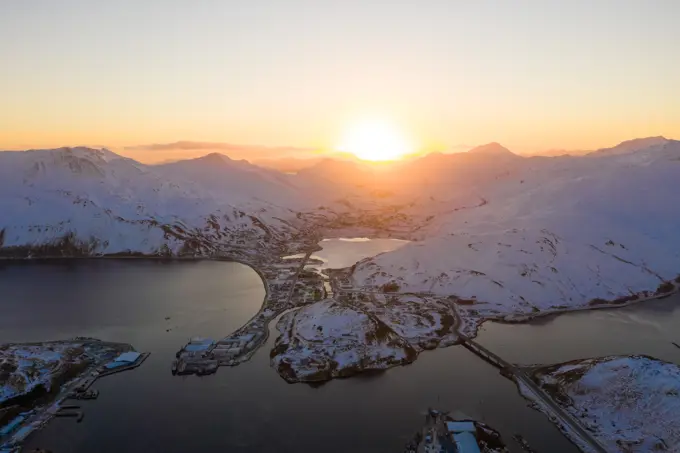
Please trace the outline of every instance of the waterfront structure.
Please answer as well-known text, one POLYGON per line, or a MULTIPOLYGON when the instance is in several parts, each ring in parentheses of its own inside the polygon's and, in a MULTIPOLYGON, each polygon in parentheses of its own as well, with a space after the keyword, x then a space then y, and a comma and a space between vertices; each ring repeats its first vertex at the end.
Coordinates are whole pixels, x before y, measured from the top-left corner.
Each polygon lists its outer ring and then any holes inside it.
POLYGON ((472 432, 468 431, 462 432, 457 432, 453 434, 453 437, 458 453, 480 453, 480 451, 477 440, 472 432))
POLYGON ((105 366, 106 369, 112 369, 133 364, 140 358, 141 354, 135 351, 130 351, 122 353, 111 362, 107 363, 105 366))

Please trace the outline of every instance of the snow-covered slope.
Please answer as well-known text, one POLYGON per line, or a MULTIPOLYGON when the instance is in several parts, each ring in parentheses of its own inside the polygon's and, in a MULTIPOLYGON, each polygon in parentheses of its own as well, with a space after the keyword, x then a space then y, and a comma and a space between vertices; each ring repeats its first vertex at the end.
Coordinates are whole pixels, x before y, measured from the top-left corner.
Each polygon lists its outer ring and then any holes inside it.
POLYGON ((276 239, 296 229, 288 221, 295 218, 296 212, 257 197, 263 191, 271 192, 270 200, 282 194, 293 206, 301 198, 287 182, 247 164, 224 161, 224 165, 213 162, 185 162, 159 167, 147 166, 109 151, 86 148, 61 148, 59 149, 0 153, 0 247, 4 255, 19 256, 62 254, 88 254, 140 253, 147 254, 208 253, 216 246, 276 239))
POLYGON ((256 200, 269 204, 302 203, 314 197, 303 197, 299 188, 295 186, 291 177, 277 171, 256 166, 244 160, 236 161, 223 154, 214 153, 198 158, 161 165, 154 167, 157 173, 169 180, 181 182, 183 187, 189 187, 197 191, 205 190, 212 198, 226 200, 234 204, 247 203, 256 200))
MULTIPOLYGON (((61 385, 59 377, 77 371, 82 372, 94 363, 110 360, 117 356, 121 351, 106 343, 99 344, 95 342, 86 343, 75 341, 65 341, 36 344, 5 344, 0 350, 0 404, 4 403, 9 399, 29 393, 41 384, 49 390, 51 385, 61 385)), ((65 379, 73 379, 73 375, 65 379)))
MULTIPOLYGON (((673 289, 668 283, 680 275, 680 210, 676 207, 680 190, 680 142, 668 140, 634 152, 607 156, 524 159, 504 176, 476 185, 467 195, 483 197, 488 203, 480 207, 439 214, 419 241, 360 263, 353 274, 355 285, 375 288, 392 281, 398 284, 402 292, 432 292, 438 295, 454 295, 469 301, 465 308, 481 315, 519 317, 543 311, 586 307, 601 302, 635 297, 673 289)), ((465 193, 463 188, 456 188, 456 192, 465 193)))
POLYGON ((567 411, 582 423, 609 451, 636 452, 662 451, 667 452, 680 452, 680 369, 677 365, 643 356, 620 357, 612 356, 603 358, 587 359, 541 368, 535 372, 535 379, 567 411))
POLYGON ((312 218, 346 227, 371 225, 393 233, 406 232, 419 241, 360 263, 353 274, 355 284, 374 289, 394 280, 403 292, 426 292, 441 296, 454 295, 468 302, 461 310, 481 315, 516 318, 550 310, 584 308, 603 301, 624 300, 671 289, 668 283, 680 274, 680 210, 676 207, 680 186, 680 142, 659 137, 631 141, 584 157, 523 158, 494 143, 463 154, 431 155, 378 171, 330 161, 296 175, 288 175, 216 154, 166 165, 148 166, 105 150, 74 148, 0 153, 0 249, 4 255, 95 254, 135 253, 154 254, 210 254, 225 246, 252 249, 271 243, 281 243, 297 233, 304 219, 312 218), (347 174, 355 176, 364 189, 344 179, 347 174), (398 220, 410 228, 393 229, 398 220), (352 204, 341 199, 352 191, 352 204))
POLYGON ((382 370, 393 366, 412 362, 417 356, 416 350, 406 341, 371 315, 329 299, 286 314, 282 317, 277 326, 281 333, 272 352, 272 364, 283 378, 291 382, 305 382, 324 381, 336 377, 345 377, 366 370, 382 370))

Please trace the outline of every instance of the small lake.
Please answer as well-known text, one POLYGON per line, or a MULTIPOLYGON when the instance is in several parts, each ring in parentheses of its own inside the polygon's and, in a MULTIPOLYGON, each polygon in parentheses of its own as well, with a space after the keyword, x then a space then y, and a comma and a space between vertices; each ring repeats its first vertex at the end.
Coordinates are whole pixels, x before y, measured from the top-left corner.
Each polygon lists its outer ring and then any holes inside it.
POLYGON ((335 239, 324 239, 319 244, 322 250, 315 252, 311 257, 322 260, 323 264, 313 266, 320 269, 329 268, 335 269, 348 267, 365 258, 375 256, 381 253, 392 251, 397 249, 409 243, 409 241, 393 239, 344 238, 339 238, 335 239))
MULTIPOLYGON (((0 263, 0 342, 49 340, 84 335, 131 343, 139 350, 153 353, 141 368, 102 379, 93 386, 101 391, 98 400, 81 402, 87 416, 80 425, 69 419, 56 419, 28 440, 28 447, 49 448, 56 453, 127 452, 187 453, 207 450, 237 452, 401 452, 404 444, 423 422, 427 407, 456 410, 492 424, 509 441, 512 434, 521 432, 538 452, 578 452, 542 414, 529 408, 512 383, 461 346, 423 352, 414 364, 374 375, 335 380, 316 388, 303 384, 288 384, 269 367, 269 353, 277 333, 272 323, 268 343, 248 362, 233 368, 222 368, 212 376, 171 376, 170 365, 176 351, 193 334, 219 338, 240 326, 259 309, 265 292, 255 271, 239 263, 206 261, 93 260, 0 263)), ((520 363, 554 362, 595 355, 644 353, 678 363, 680 352, 669 341, 680 341, 672 327, 680 325, 680 298, 674 297, 620 309, 573 313, 522 325, 484 324, 477 340, 510 361, 520 363)), ((323 241, 319 255, 337 268, 345 265, 349 248, 363 242, 323 241)))

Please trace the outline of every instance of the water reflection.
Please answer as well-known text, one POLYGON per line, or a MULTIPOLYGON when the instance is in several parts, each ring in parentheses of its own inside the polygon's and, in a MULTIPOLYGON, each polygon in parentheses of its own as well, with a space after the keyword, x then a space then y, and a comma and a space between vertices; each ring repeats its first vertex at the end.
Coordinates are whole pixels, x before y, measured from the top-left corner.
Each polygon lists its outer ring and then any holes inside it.
POLYGON ((680 350, 672 345, 673 341, 680 342, 677 326, 680 325, 680 294, 659 300, 643 302, 625 307, 602 310, 583 311, 541 318, 525 324, 507 324, 488 322, 483 325, 479 333, 478 341, 498 353, 509 361, 522 364, 545 363, 554 363, 586 357, 613 355, 642 354, 650 355, 668 361, 680 363, 680 350))
MULTIPOLYGON (((317 388, 284 382, 269 366, 269 352, 277 335, 272 324, 268 344, 247 363, 234 368, 221 368, 216 375, 179 377, 170 374, 170 363, 176 350, 190 336, 198 333, 218 337, 242 325, 260 306, 264 292, 258 276, 250 269, 234 262, 176 262, 167 264, 129 260, 34 263, 0 267, 0 341, 31 341, 89 335, 133 343, 138 349, 153 352, 145 364, 136 371, 113 376, 96 383, 101 392, 99 400, 82 403, 87 416, 81 425, 66 419, 56 419, 29 441, 28 447, 48 448, 58 453, 179 452, 210 450, 236 452, 310 452, 322 449, 331 453, 358 452, 398 452, 422 422, 422 412, 431 406, 463 412, 499 428, 506 441, 515 433, 523 434, 538 452, 577 452, 543 415, 529 408, 517 392, 514 384, 461 346, 423 352, 414 364, 380 373, 333 381, 317 388)), ((581 312, 523 325, 484 324, 478 340, 513 363, 555 362, 596 355, 642 353, 678 362, 680 351, 667 340, 678 336, 673 327, 679 325, 679 297, 608 311, 581 312)), ((336 262, 325 247, 326 259, 336 262)))

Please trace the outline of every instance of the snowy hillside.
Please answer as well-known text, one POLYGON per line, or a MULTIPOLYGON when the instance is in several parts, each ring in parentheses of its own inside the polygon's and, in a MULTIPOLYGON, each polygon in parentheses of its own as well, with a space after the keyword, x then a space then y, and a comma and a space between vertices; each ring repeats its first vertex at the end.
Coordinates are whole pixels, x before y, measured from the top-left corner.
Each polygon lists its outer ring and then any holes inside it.
POLYGON ((346 377, 365 370, 380 370, 412 362, 417 356, 416 350, 405 340, 383 325, 381 321, 368 314, 329 299, 284 315, 276 326, 281 334, 276 341, 276 345, 272 351, 272 364, 283 378, 290 382, 305 382, 324 381, 336 377, 346 377))
POLYGON ((218 200, 228 200, 232 204, 247 203, 256 200, 269 204, 298 203, 304 204, 306 200, 302 197, 299 189, 294 185, 291 177, 280 172, 259 167, 244 160, 236 161, 222 154, 214 153, 199 158, 162 165, 154 167, 156 172, 169 180, 181 182, 183 187, 190 187, 194 190, 208 192, 211 198, 218 200))
POLYGON ((665 140, 661 143, 655 142, 649 147, 625 153, 603 153, 599 156, 523 159, 505 175, 467 189, 457 188, 463 198, 483 197, 488 203, 477 208, 433 214, 436 218, 423 234, 420 241, 360 263, 353 274, 355 286, 378 288, 389 282, 397 282, 401 292, 431 292, 437 295, 455 295, 468 302, 462 309, 481 316, 520 317, 539 312, 587 307, 606 301, 624 302, 628 299, 674 289, 671 283, 680 273, 680 212, 676 199, 680 193, 680 141, 665 140))
POLYGON ((216 154, 171 164, 148 166, 105 150, 74 148, 0 153, 0 249, 5 256, 130 254, 207 255, 229 248, 253 251, 283 243, 311 228, 368 228, 381 234, 412 238, 418 241, 358 264, 353 275, 354 285, 374 289, 394 281, 402 292, 424 292, 439 296, 456 295, 462 302, 460 310, 473 316, 518 319, 541 312, 589 307, 613 300, 617 303, 673 290, 680 268, 680 210, 676 208, 680 185, 680 142, 659 137, 634 140, 581 157, 520 157, 495 142, 460 154, 434 154, 379 169, 328 160, 297 175, 288 175, 216 154))
POLYGON ((203 158, 209 162, 185 162, 159 167, 147 166, 109 151, 86 148, 62 148, 53 150, 38 150, 0 153, 0 247, 5 256, 65 255, 132 253, 154 254, 209 253, 221 244, 250 245, 261 240, 281 239, 297 229, 288 222, 296 218, 296 212, 257 197, 265 192, 271 193, 270 199, 285 198, 293 205, 301 199, 288 182, 263 170, 252 169, 250 164, 224 160, 224 165, 216 165, 212 156, 203 158), (216 171, 221 171, 223 184, 216 171), (202 174, 200 165, 206 168, 202 174))
POLYGON ((677 365, 643 356, 620 357, 613 356, 601 358, 580 360, 542 368, 535 372, 534 379, 566 410, 576 418, 606 446, 608 451, 643 452, 657 451, 680 452, 680 369, 677 365))

